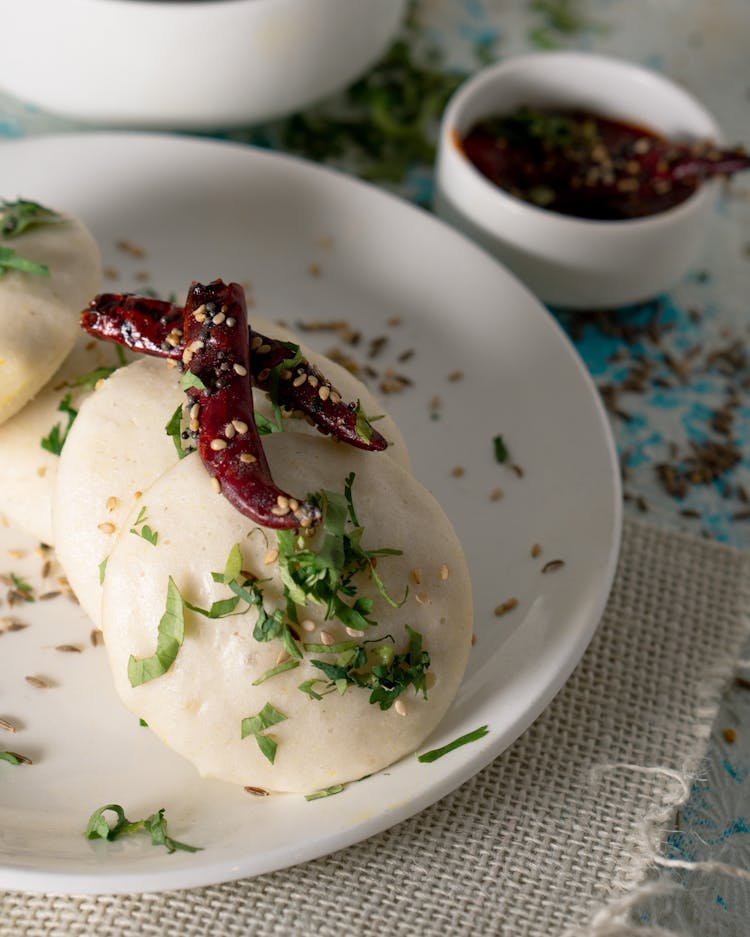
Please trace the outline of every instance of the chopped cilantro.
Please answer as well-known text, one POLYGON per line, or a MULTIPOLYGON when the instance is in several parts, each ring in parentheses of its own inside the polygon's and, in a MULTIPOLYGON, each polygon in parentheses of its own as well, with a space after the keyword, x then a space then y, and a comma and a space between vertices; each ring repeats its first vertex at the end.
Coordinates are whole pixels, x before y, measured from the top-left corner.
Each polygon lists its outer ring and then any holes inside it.
POLYGON ((15 591, 22 596, 24 601, 29 602, 34 602, 33 591, 32 587, 26 580, 11 571, 10 575, 15 591))
POLYGON ((501 435, 496 435, 493 440, 495 459, 499 464, 503 464, 509 459, 509 452, 505 443, 501 435))
POLYGON ((283 428, 280 423, 275 422, 259 412, 255 412, 254 416, 257 430, 260 436, 269 435, 277 432, 281 432, 283 428))
POLYGON ((25 762, 19 757, 19 756, 12 752, 6 751, 0 751, 0 761, 5 761, 12 765, 19 765, 25 762))
POLYGON ((85 832, 86 839, 93 840, 99 838, 110 842, 122 836, 143 832, 151 836, 152 845, 163 845, 169 854, 178 850, 190 852, 200 851, 201 847, 192 846, 173 839, 167 833, 167 822, 164 816, 165 808, 163 808, 143 820, 131 821, 126 818, 123 808, 116 804, 108 804, 97 809, 90 817, 85 832), (114 825, 110 827, 105 815, 108 811, 115 814, 116 818, 114 825))
POLYGON ((57 411, 66 415, 68 420, 67 425, 63 430, 60 424, 56 424, 47 436, 41 439, 41 447, 52 454, 59 456, 62 450, 73 423, 77 417, 78 411, 71 407, 72 394, 68 393, 63 398, 57 408, 57 411))
POLYGON ((206 386, 198 376, 187 370, 181 377, 180 382, 181 390, 186 391, 191 388, 203 391, 207 390, 206 386))
POLYGON ((178 588, 171 577, 169 578, 166 601, 166 607, 158 626, 157 646, 154 655, 148 658, 138 659, 131 655, 128 662, 128 675, 131 686, 135 687, 154 679, 166 673, 172 665, 184 640, 184 604, 178 588))
POLYGON ((277 531, 279 553, 278 566, 288 605, 305 605, 308 600, 325 607, 327 619, 336 618, 346 626, 358 630, 365 630, 375 623, 368 616, 373 608, 373 598, 358 595, 353 579, 359 573, 368 571, 380 595, 394 607, 400 607, 406 599, 406 595, 398 602, 391 598, 375 569, 375 557, 401 555, 401 551, 387 548, 367 550, 360 545, 364 529, 359 525, 346 530, 347 519, 356 518, 352 498, 354 473, 348 475, 344 496, 327 490, 309 497, 323 507, 324 518, 316 550, 309 549, 307 540, 291 531, 277 531))
POLYGON ((243 739, 250 735, 254 736, 259 747, 264 756, 273 764, 275 760, 277 745, 275 739, 271 736, 259 734, 272 726, 286 720, 286 716, 274 708, 270 703, 266 703, 260 712, 256 715, 243 718, 241 724, 241 738, 243 739))
POLYGON ((359 400, 357 400, 355 413, 356 413, 355 431, 357 436, 364 441, 368 442, 372 439, 373 433, 373 429, 369 421, 362 408, 359 400))
POLYGON ((344 789, 344 784, 337 784, 305 796, 305 800, 312 801, 335 795, 342 792, 344 789))
POLYGON ((0 237, 11 238, 18 236, 35 226, 65 223, 66 219, 59 214, 31 200, 20 199, 14 202, 10 202, 3 199, 0 205, 0 237))
MULTIPOLYGON (((300 685, 299 689, 316 699, 321 699, 323 695, 336 689, 342 695, 349 685, 370 690, 369 702, 380 706, 381 710, 388 710, 400 695, 411 685, 426 698, 426 675, 430 665, 430 655, 422 649, 422 636, 406 624, 406 630, 409 637, 408 647, 403 654, 396 654, 389 645, 379 644, 370 651, 378 662, 367 671, 368 656, 364 645, 354 645, 343 650, 334 663, 315 659, 309 662, 322 672, 328 680, 322 694, 313 690, 314 683, 324 681, 312 680, 300 685)), ((332 652, 334 647, 326 647, 325 651, 332 652)))
POLYGON ((165 426, 165 433, 171 437, 179 458, 181 460, 195 450, 194 446, 183 447, 182 428, 183 405, 179 405, 174 412, 165 426))
POLYGON ((155 547, 158 541, 158 532, 154 531, 149 525, 145 523, 147 516, 147 509, 144 504, 139 512, 138 516, 133 527, 130 528, 130 533, 141 537, 155 547))
POLYGON ((270 678, 279 674, 298 667, 299 665, 299 660, 289 659, 264 672, 260 677, 253 681, 252 685, 256 686, 261 684, 270 678))
POLYGON ((439 748, 426 752, 421 755, 417 756, 417 760, 422 763, 431 763, 452 751, 464 745, 480 739, 489 733, 488 726, 485 725, 464 735, 439 748))
POLYGON ((12 248, 0 245, 0 278, 9 270, 13 270, 34 275, 45 276, 49 276, 49 268, 45 265, 18 256, 12 248))
POLYGON ((109 556, 106 556, 98 566, 99 578, 99 584, 103 585, 105 579, 107 563, 108 563, 109 556))

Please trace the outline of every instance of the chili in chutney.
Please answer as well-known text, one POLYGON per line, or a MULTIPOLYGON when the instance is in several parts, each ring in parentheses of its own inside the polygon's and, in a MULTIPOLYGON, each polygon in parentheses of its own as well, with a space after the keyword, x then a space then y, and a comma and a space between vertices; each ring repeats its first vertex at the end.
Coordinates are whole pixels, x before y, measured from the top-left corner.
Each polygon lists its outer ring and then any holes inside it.
POLYGON ((687 200, 708 177, 731 174, 750 167, 750 155, 741 148, 722 149, 709 142, 680 142, 668 140, 641 126, 583 111, 555 111, 521 107, 509 115, 487 118, 475 124, 463 138, 456 141, 470 162, 490 181, 508 193, 538 207, 581 218, 600 220, 624 220, 658 214, 687 200))

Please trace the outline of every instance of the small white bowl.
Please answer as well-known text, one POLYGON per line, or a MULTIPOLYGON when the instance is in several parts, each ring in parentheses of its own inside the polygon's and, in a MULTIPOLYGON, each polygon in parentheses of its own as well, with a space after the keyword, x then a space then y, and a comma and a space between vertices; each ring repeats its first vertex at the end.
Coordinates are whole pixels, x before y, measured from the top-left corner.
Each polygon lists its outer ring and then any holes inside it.
POLYGON ((338 90, 361 74, 380 57, 400 26, 407 0, 144 0, 20 0, 3 20, 3 52, 0 56, 0 87, 14 96, 69 118, 128 127, 213 128, 237 126, 286 115, 338 90))
POLYGON ((457 143, 478 120, 510 113, 521 105, 589 111, 650 129, 667 138, 721 140, 720 131, 708 112, 690 94, 659 74, 621 60, 586 53, 552 52, 519 56, 482 70, 459 88, 447 106, 442 122, 436 172, 435 212, 487 248, 531 288, 541 300, 552 305, 582 309, 619 306, 649 299, 673 286, 687 270, 698 254, 718 190, 717 182, 706 183, 680 205, 654 215, 625 221, 601 221, 575 218, 539 208, 506 193, 483 176, 468 160, 457 143))

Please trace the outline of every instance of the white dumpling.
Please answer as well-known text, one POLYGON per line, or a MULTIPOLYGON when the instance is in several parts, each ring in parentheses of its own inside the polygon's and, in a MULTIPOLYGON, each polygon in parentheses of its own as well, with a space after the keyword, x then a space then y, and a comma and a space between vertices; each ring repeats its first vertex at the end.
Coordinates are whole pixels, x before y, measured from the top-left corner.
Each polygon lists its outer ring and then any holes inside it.
MULTIPOLYGON (((285 490, 301 495, 323 488, 342 493, 347 475, 355 471, 354 500, 366 548, 400 548, 404 555, 381 557, 376 568, 391 596, 401 599, 408 585, 409 595, 400 609, 387 604, 365 573, 355 578, 361 593, 375 598, 371 616, 378 623, 361 637, 349 637, 340 621, 323 621, 323 608, 309 603, 298 615, 315 623, 314 631, 303 633, 303 640, 315 643, 329 637, 357 642, 394 636, 396 653, 404 653, 408 642, 405 624, 421 634, 435 680, 426 700, 410 686, 386 712, 369 702, 369 690, 350 685, 343 696, 334 691, 317 702, 298 689, 300 683, 324 676, 308 660, 255 686, 252 682, 280 662, 280 640, 261 643, 252 636, 258 611, 211 620, 186 609, 184 643, 165 674, 133 688, 128 677, 129 657, 146 658, 154 654, 170 576, 186 601, 205 609, 231 594, 226 585, 214 583, 211 573, 223 570, 233 544, 240 544, 243 569, 260 579, 266 611, 285 607, 277 562, 273 557, 275 533, 257 527, 214 491, 197 456, 190 456, 166 472, 140 499, 156 545, 127 531, 136 519, 133 511, 111 551, 105 575, 102 624, 115 686, 125 705, 145 721, 164 742, 194 763, 201 775, 278 791, 312 791, 365 776, 415 750, 441 719, 460 685, 471 644, 472 608, 470 581, 460 544, 437 501, 408 473, 382 454, 366 453, 298 434, 282 433, 266 438, 266 449, 274 477, 285 490), (273 765, 264 755, 254 737, 241 738, 242 719, 259 713, 268 702, 287 719, 268 730, 278 745, 273 765), (420 586, 414 588, 415 569, 419 569, 420 586)), ((335 654, 316 652, 305 655, 333 663, 335 654)))
MULTIPOLYGON (((179 387, 179 372, 160 359, 146 357, 114 373, 94 394, 84 401, 68 436, 60 458, 53 501, 53 540, 60 561, 82 606, 95 623, 99 623, 101 598, 100 567, 109 553, 114 538, 137 496, 179 459, 173 441, 165 432, 166 423, 186 397, 179 387)), ((368 413, 382 412, 374 398, 359 381, 319 353, 304 349, 319 369, 332 375, 342 394, 360 400, 368 413)), ((388 415, 376 424, 386 438, 398 441, 382 455, 408 465, 408 453, 399 430, 388 415)), ((320 435, 302 419, 284 419, 284 431, 320 435)), ((274 413, 263 392, 254 392, 256 409, 271 418, 274 413)), ((327 437, 329 446, 350 449, 327 437)), ((275 334, 271 325, 263 322, 257 328, 269 326, 267 334, 275 334)))
POLYGON ((42 446, 42 440, 46 438, 51 445, 53 428, 58 427, 60 440, 64 439, 69 417, 59 409, 62 402, 69 396, 69 407, 76 412, 92 390, 90 386, 75 386, 76 380, 100 368, 117 367, 119 360, 114 348, 80 333, 72 352, 46 386, 16 414, 0 426, 0 510, 17 526, 47 544, 53 544, 52 515, 51 505, 60 456, 42 446))
POLYGON ((0 425, 17 412, 50 380, 72 348, 78 334, 79 314, 98 290, 101 273, 99 250, 92 236, 82 223, 71 217, 63 223, 35 227, 12 239, 0 239, 0 246, 12 249, 23 258, 48 267, 49 275, 43 276, 10 270, 0 276, 0 425))

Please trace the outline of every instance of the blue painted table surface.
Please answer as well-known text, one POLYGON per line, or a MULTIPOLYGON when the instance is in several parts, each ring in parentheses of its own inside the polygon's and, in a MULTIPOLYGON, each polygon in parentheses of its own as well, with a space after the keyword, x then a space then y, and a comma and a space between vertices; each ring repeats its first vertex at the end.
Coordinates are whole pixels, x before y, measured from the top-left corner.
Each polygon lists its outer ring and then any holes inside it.
MULTIPOLYGON (((260 126, 230 130, 212 135, 299 154, 354 173, 429 208, 432 191, 432 150, 441 109, 455 85, 485 64, 524 51, 559 48, 582 49, 617 55, 662 72, 684 85, 713 112, 729 143, 750 143, 750 0, 465 0, 418 0, 412 6, 400 40, 382 62, 347 91, 299 115, 260 126), (408 111, 402 89, 415 91, 416 110, 408 111)), ((579 351, 607 402, 623 469, 626 511, 669 529, 687 531, 741 548, 750 548, 750 364, 745 343, 750 327, 750 172, 724 188, 702 252, 691 272, 670 292, 638 307, 582 314, 556 312, 579 351), (708 450, 723 453, 709 480, 699 478, 708 450)), ((727 692, 712 737, 706 765, 681 816, 681 830, 668 836, 667 855, 691 861, 716 858, 750 869, 750 682, 741 676, 727 692)), ((750 885, 718 877, 694 886, 689 875, 683 898, 667 907, 649 903, 640 916, 643 922, 707 937, 750 935, 750 885)), ((87 128, 0 94, 0 139, 87 128)))

